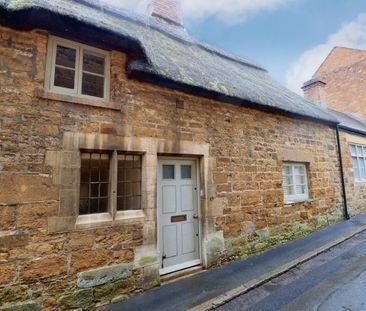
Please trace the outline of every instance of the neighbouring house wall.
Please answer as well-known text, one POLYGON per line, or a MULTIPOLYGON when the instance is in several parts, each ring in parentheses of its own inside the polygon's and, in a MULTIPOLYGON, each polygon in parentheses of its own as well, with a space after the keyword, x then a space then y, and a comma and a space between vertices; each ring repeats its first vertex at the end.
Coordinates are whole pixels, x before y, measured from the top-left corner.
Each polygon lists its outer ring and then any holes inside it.
POLYGON ((125 73, 126 55, 113 51, 111 55, 111 108, 93 107, 90 102, 43 92, 47 42, 47 35, 43 32, 18 32, 5 28, 0 28, 0 83, 1 87, 0 132, 0 303, 15 303, 26 300, 36 301, 45 309, 93 306, 123 299, 130 295, 159 285, 159 265, 156 247, 156 161, 159 154, 183 154, 200 158, 201 204, 203 219, 203 249, 204 265, 209 266, 233 259, 243 258, 277 244, 306 234, 341 219, 343 206, 335 134, 334 129, 323 124, 277 115, 188 95, 144 83, 128 80, 125 73), (87 146, 144 152, 143 217, 100 225, 76 227, 79 159, 79 149, 87 146), (308 169, 310 201, 288 205, 284 204, 281 173, 283 161, 306 162, 308 169), (176 99, 185 101, 184 109, 176 108, 176 99))
POLYGON ((341 140, 342 156, 344 169, 346 189, 349 212, 351 216, 366 212, 365 200, 366 198, 366 183, 355 182, 351 156, 350 149, 350 144, 354 143, 355 144, 366 145, 366 137, 360 135, 352 134, 345 132, 341 132, 340 135, 341 140))
POLYGON ((344 112, 350 112, 362 118, 366 119, 366 91, 365 87, 366 77, 366 51, 343 48, 335 48, 320 67, 314 75, 314 77, 321 77, 326 84, 317 84, 310 88, 305 88, 304 93, 305 97, 316 102, 320 102, 326 106, 337 111, 344 112))

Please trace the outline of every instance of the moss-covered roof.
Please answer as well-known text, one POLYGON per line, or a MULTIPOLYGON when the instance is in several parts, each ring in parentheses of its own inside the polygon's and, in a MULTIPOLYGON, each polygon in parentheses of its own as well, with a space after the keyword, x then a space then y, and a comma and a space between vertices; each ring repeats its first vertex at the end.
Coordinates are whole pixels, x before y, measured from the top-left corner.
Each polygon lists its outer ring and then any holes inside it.
MULTIPOLYGON (((271 78, 269 74, 258 65, 241 58, 236 57, 192 39, 182 28, 169 25, 146 16, 133 15, 129 12, 106 6, 98 6, 99 1, 83 0, 76 1, 72 0, 0 0, 0 24, 9 24, 3 14, 11 15, 21 12, 25 12, 34 19, 37 12, 49 12, 49 14, 65 17, 71 20, 117 35, 123 40, 129 39, 136 43, 143 52, 141 57, 131 59, 128 65, 128 72, 133 76, 138 74, 153 77, 157 77, 165 81, 169 81, 169 85, 179 85, 187 86, 191 89, 200 90, 214 94, 222 101, 231 101, 241 104, 249 104, 260 109, 271 110, 333 123, 338 123, 335 118, 320 106, 305 99, 289 90, 271 78)), ((43 23, 42 28, 52 27, 52 18, 48 23, 43 23)), ((25 17, 17 23, 30 23, 25 17)), ((40 27, 39 22, 35 27, 40 27)))

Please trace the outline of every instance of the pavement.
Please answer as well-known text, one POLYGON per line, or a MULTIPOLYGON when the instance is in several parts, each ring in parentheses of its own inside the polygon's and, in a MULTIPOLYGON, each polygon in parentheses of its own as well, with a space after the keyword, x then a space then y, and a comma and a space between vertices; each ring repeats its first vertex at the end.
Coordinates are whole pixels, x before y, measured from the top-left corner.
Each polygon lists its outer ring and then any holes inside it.
POLYGON ((199 311, 209 310, 216 308, 281 275, 299 265, 366 230, 366 215, 360 215, 345 221, 341 221, 336 224, 327 227, 308 236, 268 250, 258 255, 249 258, 245 260, 235 261, 218 268, 210 269, 204 272, 167 284, 131 298, 125 301, 110 306, 105 309, 109 311, 125 310, 132 311, 136 310, 163 311, 173 310, 178 311, 182 310, 199 311))
POLYGON ((220 311, 322 311, 366 311, 366 297, 365 293, 366 277, 366 230, 323 253, 293 268, 281 275, 232 300, 215 310, 220 311))

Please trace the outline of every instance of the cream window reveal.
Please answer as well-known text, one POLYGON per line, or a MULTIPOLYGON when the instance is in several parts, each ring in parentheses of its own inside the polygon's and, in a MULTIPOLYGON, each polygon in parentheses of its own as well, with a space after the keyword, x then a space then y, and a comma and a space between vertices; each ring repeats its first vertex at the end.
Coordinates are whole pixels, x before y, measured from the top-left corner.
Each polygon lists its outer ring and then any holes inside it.
POLYGON ((297 163, 284 163, 282 169, 283 186, 284 196, 285 202, 289 202, 305 200, 309 198, 308 191, 308 184, 306 166, 305 164, 297 163))
POLYGON ((110 62, 109 53, 105 51, 70 41, 54 37, 50 37, 48 49, 48 58, 47 71, 46 88, 48 91, 67 95, 74 95, 84 97, 88 97, 107 100, 109 96, 109 82, 110 62))

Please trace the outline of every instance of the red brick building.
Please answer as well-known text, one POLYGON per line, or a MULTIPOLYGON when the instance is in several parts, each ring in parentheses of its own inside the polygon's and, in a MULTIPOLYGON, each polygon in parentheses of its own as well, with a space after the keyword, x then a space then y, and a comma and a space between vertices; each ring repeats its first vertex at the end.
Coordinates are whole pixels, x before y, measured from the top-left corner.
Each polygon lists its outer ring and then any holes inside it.
POLYGON ((337 111, 353 113, 361 118, 366 119, 366 51, 342 47, 335 47, 327 57, 315 73, 310 81, 304 83, 303 87, 305 98, 319 103, 337 111))

